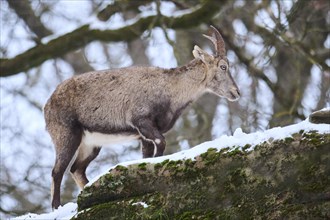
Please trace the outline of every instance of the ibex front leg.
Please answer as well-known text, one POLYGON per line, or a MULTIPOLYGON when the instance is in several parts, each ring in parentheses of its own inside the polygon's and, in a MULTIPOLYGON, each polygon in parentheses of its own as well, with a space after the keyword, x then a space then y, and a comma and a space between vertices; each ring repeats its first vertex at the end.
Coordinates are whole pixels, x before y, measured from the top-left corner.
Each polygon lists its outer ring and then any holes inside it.
POLYGON ((160 133, 158 129, 150 119, 145 118, 141 118, 132 123, 142 137, 143 139, 142 144, 144 145, 141 147, 145 148, 143 151, 143 157, 151 157, 150 152, 154 152, 153 151, 152 147, 156 146, 156 152, 154 156, 156 157, 158 156, 162 156, 165 149, 166 144, 164 136, 160 133), (153 144, 153 145, 146 143, 148 142, 153 144))

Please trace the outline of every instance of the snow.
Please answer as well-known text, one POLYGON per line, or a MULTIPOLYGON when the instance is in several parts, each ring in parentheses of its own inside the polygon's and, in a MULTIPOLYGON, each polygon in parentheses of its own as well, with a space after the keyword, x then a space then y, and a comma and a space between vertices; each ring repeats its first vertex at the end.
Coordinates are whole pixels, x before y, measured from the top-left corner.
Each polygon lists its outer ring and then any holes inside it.
POLYGON ((26 220, 31 219, 46 220, 57 219, 55 220, 64 219, 71 219, 77 212, 77 204, 75 203, 69 202, 71 203, 68 203, 63 206, 61 206, 57 209, 49 213, 41 214, 40 215, 36 214, 29 213, 25 215, 14 218, 12 219, 15 220, 26 220))
POLYGON ((148 208, 149 207, 148 204, 147 204, 144 202, 135 202, 137 203, 132 203, 133 207, 135 205, 140 205, 144 207, 144 208, 148 208))
MULTIPOLYGON (((223 135, 215 140, 203 143, 193 148, 169 155, 155 158, 151 158, 129 161, 118 164, 118 165, 125 166, 141 163, 158 163, 168 159, 169 160, 175 160, 190 159, 194 160, 195 157, 205 152, 210 148, 215 148, 219 150, 225 148, 235 146, 240 146, 242 147, 248 144, 252 146, 247 150, 253 150, 254 146, 265 141, 271 141, 285 138, 290 136, 295 133, 299 132, 300 130, 309 131, 314 130, 320 133, 330 133, 330 124, 313 124, 306 120, 296 124, 284 127, 277 127, 264 131, 260 131, 248 134, 244 133, 241 128, 236 129, 236 130, 232 136, 223 135)), ((21 220, 24 219, 69 219, 77 213, 77 203, 69 203, 59 207, 59 209, 47 214, 27 214, 13 219, 21 220)), ((145 208, 149 208, 146 203, 141 201, 131 204, 134 205, 141 205, 145 208)), ((102 176, 109 171, 101 174, 89 182, 88 186, 97 180, 102 176)), ((330 108, 326 109, 330 111, 330 108)), ((116 166, 109 168, 111 169, 116 166)))

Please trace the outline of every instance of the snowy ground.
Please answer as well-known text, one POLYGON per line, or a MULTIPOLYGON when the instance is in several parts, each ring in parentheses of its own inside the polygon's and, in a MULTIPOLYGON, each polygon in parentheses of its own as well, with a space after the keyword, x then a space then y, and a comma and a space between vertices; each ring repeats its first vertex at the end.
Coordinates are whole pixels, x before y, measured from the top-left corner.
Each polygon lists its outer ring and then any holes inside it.
MULTIPOLYGON (((330 124, 313 124, 308 122, 308 118, 306 120, 299 123, 290 126, 273 128, 262 132, 257 132, 249 134, 243 133, 240 128, 235 131, 233 136, 224 135, 219 138, 212 141, 206 142, 188 150, 185 150, 174 154, 156 158, 151 158, 131 161, 120 163, 120 165, 127 166, 133 164, 145 162, 150 163, 156 163, 161 162, 167 159, 173 160, 188 159, 188 158, 192 159, 196 156, 206 151, 210 148, 215 148, 220 149, 233 146, 243 146, 250 143, 251 147, 250 150, 252 150, 254 146, 262 142, 270 140, 282 139, 300 131, 301 130, 308 131, 312 130, 316 130, 320 133, 330 133, 330 124)), ((20 219, 18 220, 27 219, 38 219, 42 220, 49 219, 69 219, 74 216, 77 212, 77 203, 68 203, 63 206, 59 207, 59 209, 49 213, 39 215, 30 213, 13 219, 20 219)), ((96 181, 100 176, 104 175, 104 172, 97 177, 90 181, 90 184, 96 181)))

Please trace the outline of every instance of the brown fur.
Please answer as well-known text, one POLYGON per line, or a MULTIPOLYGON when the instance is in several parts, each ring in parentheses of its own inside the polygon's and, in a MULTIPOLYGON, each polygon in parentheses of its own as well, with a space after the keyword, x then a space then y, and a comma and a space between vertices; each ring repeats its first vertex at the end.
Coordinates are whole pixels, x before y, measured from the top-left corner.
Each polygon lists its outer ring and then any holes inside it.
POLYGON ((193 53, 196 58, 188 64, 179 68, 165 69, 154 67, 131 67, 113 70, 95 71, 72 77, 59 85, 45 106, 44 112, 47 128, 55 145, 56 151, 56 159, 52 174, 53 181, 52 190, 52 207, 57 208, 60 204, 60 185, 65 170, 73 159, 75 154, 77 155, 70 170, 77 184, 82 188, 88 181, 85 174, 86 167, 98 154, 103 140, 112 135, 111 138, 119 140, 124 137, 137 138, 141 139, 143 156, 148 157, 163 155, 166 143, 163 134, 173 127, 175 122, 185 108, 192 102, 206 92, 211 92, 233 101, 239 98, 239 91, 228 71, 229 66, 225 57, 213 56, 195 46, 193 53), (94 135, 100 139, 95 140, 88 135, 94 135), (227 70, 222 69, 225 65, 227 70))

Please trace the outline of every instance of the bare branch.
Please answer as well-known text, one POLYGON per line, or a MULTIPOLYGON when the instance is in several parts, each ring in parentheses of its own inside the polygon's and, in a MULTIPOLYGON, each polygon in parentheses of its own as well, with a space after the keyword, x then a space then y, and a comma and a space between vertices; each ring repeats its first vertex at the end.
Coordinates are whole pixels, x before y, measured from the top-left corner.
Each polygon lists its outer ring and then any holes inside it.
POLYGON ((31 31, 36 34, 39 39, 40 37, 40 39, 44 37, 52 34, 52 32, 43 25, 39 17, 36 16, 29 3, 29 1, 13 0, 7 0, 8 3, 10 7, 14 10, 18 17, 19 17, 24 20, 24 21, 31 31))
POLYGON ((175 29, 182 28, 189 28, 197 25, 201 23, 210 21, 214 15, 218 12, 222 4, 220 5, 215 1, 207 0, 196 11, 176 17, 170 17, 164 16, 160 19, 155 16, 142 17, 133 24, 114 30, 102 30, 90 29, 88 25, 84 25, 72 32, 59 37, 45 44, 38 45, 10 59, 0 59, 0 77, 11 76, 38 66, 49 59, 60 57, 71 51, 81 48, 93 41, 103 41, 107 42, 130 41, 140 36, 145 30, 149 29, 151 24, 157 26, 166 25, 166 27, 175 29))
POLYGON ((137 1, 133 0, 125 1, 120 1, 116 0, 110 4, 105 8, 99 12, 97 16, 99 20, 103 21, 107 21, 110 17, 116 13, 121 12, 123 12, 129 10, 137 10, 139 6, 148 4, 154 1, 150 0, 141 0, 137 1))

